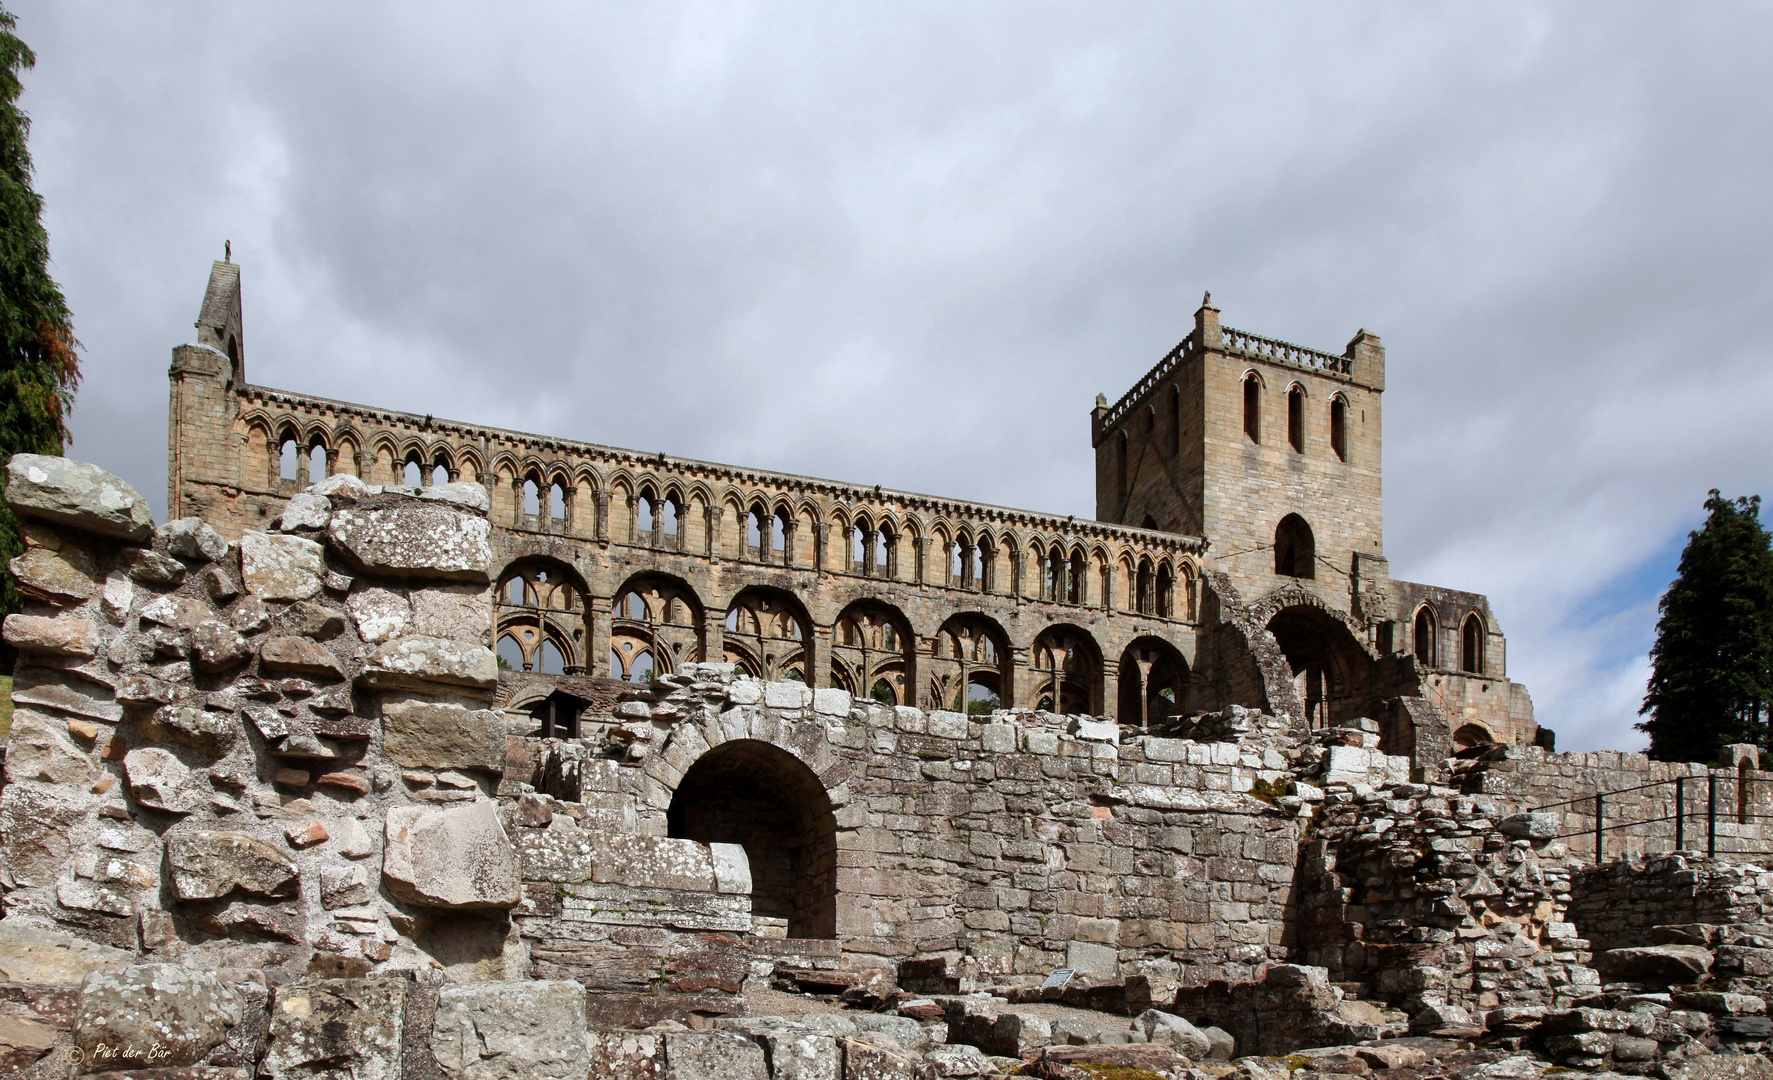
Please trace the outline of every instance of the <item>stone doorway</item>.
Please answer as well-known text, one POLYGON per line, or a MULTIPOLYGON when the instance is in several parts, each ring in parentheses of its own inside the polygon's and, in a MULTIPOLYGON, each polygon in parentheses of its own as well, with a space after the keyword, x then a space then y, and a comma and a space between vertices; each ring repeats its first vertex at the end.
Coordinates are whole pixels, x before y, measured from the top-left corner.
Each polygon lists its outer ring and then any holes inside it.
POLYGON ((751 863, 753 916, 761 933, 792 938, 834 938, 836 934, 836 854, 835 821, 829 798, 817 776, 792 754, 758 740, 737 740, 720 745, 695 761, 679 784, 667 814, 669 836, 705 843, 735 843, 743 846, 751 863))

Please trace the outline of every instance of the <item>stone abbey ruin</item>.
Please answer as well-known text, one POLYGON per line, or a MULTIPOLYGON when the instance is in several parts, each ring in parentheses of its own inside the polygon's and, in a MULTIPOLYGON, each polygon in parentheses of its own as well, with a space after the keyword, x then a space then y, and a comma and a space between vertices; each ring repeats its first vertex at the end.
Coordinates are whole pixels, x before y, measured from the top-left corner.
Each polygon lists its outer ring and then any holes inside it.
POLYGON ((20 454, 7 465, 5 494, 28 543, 9 569, 28 605, 3 628, 18 653, 0 818, 0 1070, 41 1078, 408 1080, 885 1080, 961 1076, 1287 1079, 1294 1073, 1529 1080, 1567 1069, 1689 1080, 1772 1076, 1773 922, 1765 776, 1750 746, 1717 763, 1661 764, 1627 752, 1559 753, 1506 668, 1505 640, 1484 596, 1391 579, 1381 546, 1381 343, 1364 330, 1337 356, 1226 329, 1207 301, 1189 336, 1118 402, 1093 409, 1098 521, 1086 521, 502 431, 266 389, 247 383, 238 270, 216 263, 192 343, 172 352, 168 522, 122 481, 89 464, 20 454))

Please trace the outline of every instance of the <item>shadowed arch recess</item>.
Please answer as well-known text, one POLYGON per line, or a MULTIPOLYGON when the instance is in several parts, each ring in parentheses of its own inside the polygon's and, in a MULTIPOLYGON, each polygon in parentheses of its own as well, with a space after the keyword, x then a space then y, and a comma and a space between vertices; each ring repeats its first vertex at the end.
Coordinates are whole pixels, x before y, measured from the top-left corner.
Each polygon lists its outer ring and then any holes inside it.
POLYGON ((781 922, 782 932, 790 938, 834 938, 836 934, 836 824, 831 801, 821 781, 805 764, 784 750, 758 739, 728 741, 702 755, 685 773, 667 812, 668 835, 704 843, 735 843, 743 846, 751 863, 753 918, 781 922))

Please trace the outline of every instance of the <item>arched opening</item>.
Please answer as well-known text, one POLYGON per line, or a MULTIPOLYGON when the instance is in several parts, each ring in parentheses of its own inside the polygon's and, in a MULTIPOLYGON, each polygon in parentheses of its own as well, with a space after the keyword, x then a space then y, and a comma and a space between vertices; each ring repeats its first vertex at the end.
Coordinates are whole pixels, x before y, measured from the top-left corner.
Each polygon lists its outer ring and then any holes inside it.
POLYGON ((1431 668, 1437 666, 1437 627, 1432 611, 1426 604, 1416 611, 1413 626, 1413 644, 1415 657, 1423 666, 1431 668))
POLYGON ((1086 632, 1072 626, 1053 626, 1042 632, 1035 642, 1032 657, 1034 684, 1032 698, 1037 709, 1068 715, 1099 715, 1101 664, 1100 651, 1086 632))
POLYGON ((801 761, 775 746, 754 739, 724 743, 700 757, 685 773, 667 812, 668 835, 703 843, 735 843, 743 847, 751 863, 753 920, 780 920, 789 938, 834 938, 836 934, 836 826, 829 798, 817 776, 801 761))
POLYGON ((317 442, 309 449, 308 482, 312 484, 319 483, 326 479, 327 473, 327 456, 326 449, 323 444, 317 442))
POLYGON ((1368 713, 1371 660, 1345 623, 1314 606, 1301 605, 1283 609, 1272 617, 1267 627, 1287 660, 1294 682, 1294 690, 1303 709, 1303 717, 1310 728, 1336 727, 1368 713))
POLYGON ((514 669, 554 674, 583 674, 585 662, 585 588, 577 575, 563 564, 547 558, 527 558, 505 568, 494 591, 494 616, 499 636, 496 654, 501 665, 514 669))
POLYGON ((1135 582, 1136 612, 1149 614, 1154 612, 1154 577, 1149 559, 1141 558, 1137 570, 1135 582))
POLYGON ((292 434, 286 435, 280 446, 280 458, 279 473, 280 479, 293 480, 298 479, 298 469, 299 447, 292 434))
POLYGON ((550 485, 549 492, 549 516, 552 521, 559 522, 564 522, 566 511, 565 492, 560 483, 556 482, 550 485))
POLYGON ((1465 751, 1480 746, 1492 744, 1495 742, 1493 735, 1484 725, 1476 723, 1468 723, 1455 730, 1452 737, 1455 752, 1465 751))
POLYGON ((1348 456, 1347 431, 1347 401, 1340 394, 1331 400, 1330 420, 1331 432, 1331 444, 1333 451, 1339 460, 1346 461, 1348 456))
POLYGON ((1073 604, 1083 604, 1086 600, 1085 590, 1087 586, 1087 563, 1082 549, 1073 552, 1066 569, 1066 602, 1073 604))
POLYGON ((1315 577, 1315 544, 1312 531, 1308 523, 1298 514, 1289 514, 1278 524, 1275 536, 1275 572, 1279 575, 1310 579, 1315 577))
POLYGON ((930 661, 930 707, 986 715, 1002 705, 1008 682, 1009 649, 1007 636, 998 624, 983 615, 969 613, 951 616, 937 633, 934 654, 930 661))
POLYGON ((529 517, 535 517, 540 515, 540 499, 538 485, 534 479, 525 479, 522 491, 522 512, 529 517))
POLYGON ((415 459, 406 461, 402 471, 402 484, 407 487, 421 487, 423 483, 422 469, 419 462, 415 459))
POLYGON ((1485 629, 1482 621, 1478 614, 1474 612, 1467 616, 1462 628, 1462 670, 1469 673, 1483 673, 1485 669, 1485 629))
POLYGON ((1154 637, 1142 637, 1134 641, 1122 655, 1119 666, 1119 696, 1117 719, 1124 724, 1137 725, 1143 729, 1153 724, 1160 724, 1184 710, 1187 704, 1188 668, 1182 655, 1169 643, 1154 637))
POLYGON ((648 573, 629 578, 619 589, 611 610, 611 677, 636 682, 650 681, 654 676, 675 671, 685 662, 699 662, 703 656, 703 607, 693 590, 682 580, 662 574, 648 573))
POLYGON ((865 689, 868 696, 887 705, 910 704, 908 676, 912 668, 911 635, 908 621, 897 608, 877 601, 863 600, 847 605, 832 628, 832 676, 844 682, 843 688, 860 697, 865 689))
POLYGON ((1305 394, 1303 388, 1295 383, 1288 392, 1288 443, 1295 452, 1303 452, 1304 438, 1304 410, 1305 394))
POLYGON ((440 461, 433 466, 430 476, 430 482, 432 486, 440 486, 450 482, 450 475, 447 466, 440 461))
POLYGON ((807 681, 810 663, 807 645, 811 635, 811 623, 798 601, 788 593, 765 587, 752 587, 741 591, 728 607, 723 638, 726 662, 736 664, 754 677, 767 681, 807 681))
POLYGON ((1260 378, 1252 372, 1245 375, 1243 386, 1243 427, 1246 437, 1253 443, 1261 443, 1260 420, 1260 409, 1261 387, 1260 378))
POLYGON ((1173 574, 1167 562, 1159 566, 1156 581, 1155 608, 1154 614, 1167 619, 1173 617, 1173 574))

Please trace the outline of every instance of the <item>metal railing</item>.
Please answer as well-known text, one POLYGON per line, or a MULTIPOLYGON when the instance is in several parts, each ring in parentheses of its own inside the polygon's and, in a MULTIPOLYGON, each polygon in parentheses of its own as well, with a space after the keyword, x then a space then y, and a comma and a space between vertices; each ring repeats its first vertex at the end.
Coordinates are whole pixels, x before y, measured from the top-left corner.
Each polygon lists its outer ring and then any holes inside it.
MULTIPOLYGON (((1710 858, 1720 854, 1720 838, 1728 845, 1722 855, 1773 856, 1773 847, 1750 848, 1735 845, 1760 838, 1719 835, 1720 821, 1727 827, 1773 822, 1773 802, 1764 801, 1757 810, 1752 785, 1773 783, 1773 779, 1712 773, 1705 776, 1686 776, 1610 791, 1597 791, 1592 795, 1529 808, 1533 812, 1557 810, 1568 806, 1575 813, 1593 813, 1593 826, 1560 832, 1555 839, 1592 838, 1596 864, 1603 862, 1607 851, 1607 834, 1639 829, 1665 822, 1673 822, 1672 851, 1698 850, 1688 847, 1689 825, 1704 825, 1705 853, 1710 858), (1634 802, 1622 797, 1671 788, 1672 800, 1666 803, 1667 814, 1622 820, 1620 814, 1647 809, 1639 804, 1656 798, 1644 795, 1634 802), (1628 807, 1625 811, 1615 811, 1615 821, 1607 822, 1608 805, 1628 807), (1726 802, 1720 811, 1720 794, 1726 802)), ((1640 833, 1635 838, 1646 844, 1663 838, 1640 833)), ((1646 848, 1632 848, 1649 855, 1646 848)))

